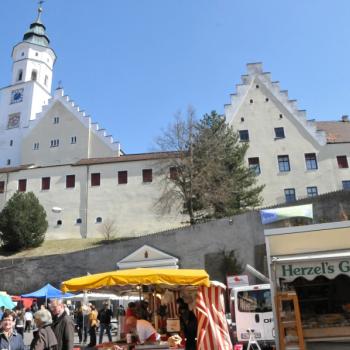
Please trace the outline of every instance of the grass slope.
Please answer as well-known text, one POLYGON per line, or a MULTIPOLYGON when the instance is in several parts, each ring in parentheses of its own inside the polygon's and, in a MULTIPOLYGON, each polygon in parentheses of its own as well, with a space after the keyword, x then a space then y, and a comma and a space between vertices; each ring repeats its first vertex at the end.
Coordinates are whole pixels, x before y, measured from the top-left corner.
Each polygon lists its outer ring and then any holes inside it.
POLYGON ((54 240, 49 240, 45 241, 40 247, 29 249, 16 253, 6 251, 0 248, 0 259, 7 259, 22 258, 40 256, 48 255, 61 254, 68 253, 91 248, 98 246, 105 243, 100 239, 92 238, 90 239, 76 239, 54 240))

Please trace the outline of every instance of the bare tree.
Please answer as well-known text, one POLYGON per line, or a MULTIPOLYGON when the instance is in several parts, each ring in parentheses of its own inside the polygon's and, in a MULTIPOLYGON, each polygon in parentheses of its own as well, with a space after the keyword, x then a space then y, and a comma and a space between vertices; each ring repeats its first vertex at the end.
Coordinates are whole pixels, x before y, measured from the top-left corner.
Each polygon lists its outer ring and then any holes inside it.
POLYGON ((181 113, 176 114, 174 120, 163 133, 164 134, 156 139, 156 143, 161 151, 172 151, 173 155, 166 162, 162 161, 158 167, 158 174, 162 179, 162 192, 157 203, 157 208, 164 212, 169 212, 175 206, 183 206, 189 217, 191 226, 196 222, 195 213, 193 182, 194 175, 193 156, 193 142, 195 127, 195 114, 193 108, 189 107, 187 111, 187 115, 185 119, 182 118, 181 113))
POLYGON ((99 229, 99 231, 102 235, 107 243, 112 240, 116 238, 118 231, 115 220, 107 218, 101 225, 99 229))

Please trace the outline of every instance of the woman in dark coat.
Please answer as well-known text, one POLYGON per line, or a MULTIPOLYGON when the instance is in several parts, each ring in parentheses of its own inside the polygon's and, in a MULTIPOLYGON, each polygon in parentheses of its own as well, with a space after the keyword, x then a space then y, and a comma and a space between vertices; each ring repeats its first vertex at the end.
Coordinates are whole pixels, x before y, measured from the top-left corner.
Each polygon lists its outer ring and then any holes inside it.
POLYGON ((34 337, 32 341, 30 346, 30 350, 55 350, 57 347, 57 340, 55 335, 51 327, 52 321, 52 317, 50 312, 45 309, 41 309, 34 314, 34 319, 38 330, 33 333, 34 337))

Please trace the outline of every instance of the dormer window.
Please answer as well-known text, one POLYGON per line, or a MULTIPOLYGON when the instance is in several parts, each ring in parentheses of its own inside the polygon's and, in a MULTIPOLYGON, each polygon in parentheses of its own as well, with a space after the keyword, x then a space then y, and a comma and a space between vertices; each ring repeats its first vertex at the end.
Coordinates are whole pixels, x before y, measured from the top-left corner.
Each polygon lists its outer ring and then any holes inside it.
POLYGON ((21 70, 23 69, 19 70, 17 78, 17 81, 22 81, 23 75, 23 70, 21 70))
POLYGON ((51 139, 50 146, 51 148, 55 147, 59 147, 59 139, 53 139, 52 141, 51 139))
POLYGON ((33 70, 31 74, 31 79, 32 81, 36 81, 37 79, 37 71, 35 70, 33 70))

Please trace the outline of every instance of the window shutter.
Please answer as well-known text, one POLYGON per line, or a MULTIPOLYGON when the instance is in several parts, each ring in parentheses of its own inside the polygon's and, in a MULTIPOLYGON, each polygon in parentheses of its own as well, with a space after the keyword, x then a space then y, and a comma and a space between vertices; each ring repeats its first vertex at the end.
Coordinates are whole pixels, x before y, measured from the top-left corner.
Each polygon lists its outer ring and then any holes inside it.
POLYGON ((27 179, 21 179, 19 180, 18 181, 18 191, 20 192, 24 192, 26 191, 27 179))
POLYGON ((143 182, 152 182, 152 169, 143 169, 143 182))
POLYGON ((118 184, 127 184, 128 180, 128 172, 126 171, 118 171, 118 184))
POLYGON ((50 188, 50 177, 43 177, 42 180, 42 190, 49 190, 50 188))
POLYGON ((100 186, 100 173, 92 173, 91 176, 91 186, 100 186))
POLYGON ((4 193, 5 189, 5 181, 0 181, 0 193, 4 193))
POLYGON ((74 188, 75 186, 75 175, 67 175, 66 178, 66 188, 74 188))

